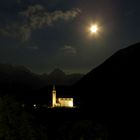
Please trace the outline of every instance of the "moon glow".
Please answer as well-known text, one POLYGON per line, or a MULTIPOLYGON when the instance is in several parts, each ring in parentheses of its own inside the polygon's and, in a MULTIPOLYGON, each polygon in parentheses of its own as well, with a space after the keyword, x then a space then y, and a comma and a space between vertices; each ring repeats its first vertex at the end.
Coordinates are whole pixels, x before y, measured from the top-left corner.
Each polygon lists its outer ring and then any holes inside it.
POLYGON ((92 34, 96 34, 98 30, 98 26, 96 25, 91 25, 89 29, 90 33, 92 34))

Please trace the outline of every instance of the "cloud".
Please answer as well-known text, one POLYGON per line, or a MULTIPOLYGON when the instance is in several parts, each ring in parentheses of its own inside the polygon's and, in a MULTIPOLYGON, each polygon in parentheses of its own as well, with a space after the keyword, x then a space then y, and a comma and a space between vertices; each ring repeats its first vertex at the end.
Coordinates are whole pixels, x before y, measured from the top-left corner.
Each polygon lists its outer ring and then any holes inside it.
POLYGON ((77 52, 76 48, 75 48, 70 45, 66 45, 62 48, 60 49, 67 53, 74 54, 78 53, 77 52))
POLYGON ((56 21, 60 19, 65 20, 65 21, 73 19, 78 16, 81 11, 79 10, 81 9, 75 8, 77 9, 73 9, 65 12, 61 11, 56 11, 50 14, 50 17, 52 22, 56 21))
POLYGON ((24 42, 28 41, 30 38, 33 30, 39 29, 46 28, 53 25, 53 24, 59 20, 68 21, 72 20, 77 17, 80 13, 81 12, 80 9, 77 8, 65 11, 57 10, 52 12, 48 12, 42 5, 35 4, 37 5, 28 6, 25 10, 18 13, 17 12, 17 16, 19 19, 6 24, 4 27, 0 28, 0 34, 6 36, 8 36, 20 39, 21 40, 24 42))
POLYGON ((30 38, 32 30, 31 29, 29 26, 24 25, 16 23, 12 24, 11 22, 11 25, 5 25, 5 27, 1 28, 0 29, 0 35, 2 35, 6 37, 9 37, 19 39, 19 40, 25 42, 26 40, 27 42, 29 38, 30 38))
POLYGON ((29 26, 25 25, 24 25, 20 27, 19 28, 19 34, 20 38, 23 42, 28 40, 30 38, 32 30, 29 26))
POLYGON ((44 7, 40 5, 35 5, 33 6, 29 6, 28 9, 20 13, 23 17, 24 15, 24 17, 26 21, 26 25, 27 23, 30 27, 34 29, 35 28, 40 28, 46 26, 52 25, 55 22, 59 20, 61 20, 68 21, 73 19, 77 17, 81 11, 79 10, 81 9, 76 8, 71 10, 65 11, 58 10, 51 12, 46 11, 44 7))

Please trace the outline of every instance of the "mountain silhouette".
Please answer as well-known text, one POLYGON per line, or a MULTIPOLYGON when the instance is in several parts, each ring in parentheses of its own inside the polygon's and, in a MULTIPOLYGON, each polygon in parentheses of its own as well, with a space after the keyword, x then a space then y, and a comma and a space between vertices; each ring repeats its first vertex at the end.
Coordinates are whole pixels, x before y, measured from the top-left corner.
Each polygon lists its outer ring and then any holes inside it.
POLYGON ((62 69, 57 68, 55 69, 51 72, 51 73, 46 76, 46 78, 48 85, 53 85, 51 84, 60 85, 73 85, 74 84, 83 77, 83 74, 73 73, 75 74, 64 74, 66 73, 61 70, 62 69))
POLYGON ((66 80, 66 74, 61 70, 57 68, 58 69, 55 69, 49 74, 47 78, 49 80, 47 80, 49 84, 53 85, 52 84, 60 85, 65 84, 66 80))
POLYGON ((92 70, 84 76, 81 80, 77 82, 73 88, 74 95, 75 93, 77 97, 81 97, 79 98, 81 105, 81 107, 84 111, 87 116, 93 116, 102 120, 109 121, 111 126, 110 127, 111 135, 119 137, 115 137, 115 139, 125 139, 128 137, 135 137, 138 133, 138 127, 140 124, 140 116, 138 111, 140 106, 140 100, 139 96, 140 90, 140 53, 140 43, 138 43, 133 45, 126 48, 120 50, 110 57, 106 61, 96 68, 92 70))
POLYGON ((75 88, 83 92, 79 93, 83 100, 83 103, 86 102, 87 105, 86 99, 89 101, 91 98, 92 102, 88 102, 88 104, 94 104, 103 103, 107 104, 106 101, 109 101, 109 103, 115 104, 115 102, 118 107, 118 103, 113 100, 118 99, 119 103, 126 102, 130 103, 127 99, 127 98, 131 99, 131 103, 133 99, 135 100, 136 98, 133 98, 134 94, 138 93, 139 89, 138 83, 140 74, 140 43, 131 46, 127 48, 120 50, 113 55, 103 63, 99 66, 91 71, 83 77, 80 81, 75 84, 75 88), (86 93, 89 96, 85 96, 86 93))
POLYGON ((17 66, 9 64, 0 64, 0 90, 16 91, 20 90, 20 92, 30 89, 36 89, 36 88, 41 86, 41 84, 43 84, 39 76, 39 75, 36 74, 31 72, 29 69, 23 66, 17 66))
POLYGON ((70 75, 65 74, 62 70, 58 69, 54 69, 50 74, 38 74, 34 73, 30 70, 24 66, 8 64, 0 64, 0 91, 3 92, 7 91, 9 92, 14 91, 14 92, 16 91, 20 93, 23 92, 30 90, 34 90, 39 89, 46 86, 46 85, 50 85, 54 84, 59 85, 71 85, 73 84, 80 79, 83 75, 81 74, 68 74, 70 75))

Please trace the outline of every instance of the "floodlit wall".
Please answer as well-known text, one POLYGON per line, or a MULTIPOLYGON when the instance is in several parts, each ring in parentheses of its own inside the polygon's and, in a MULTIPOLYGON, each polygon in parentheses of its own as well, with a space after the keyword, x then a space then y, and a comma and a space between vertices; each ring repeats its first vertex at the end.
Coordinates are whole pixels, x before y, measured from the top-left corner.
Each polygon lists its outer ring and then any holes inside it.
POLYGON ((73 98, 58 98, 58 102, 59 102, 61 107, 73 107, 73 98))

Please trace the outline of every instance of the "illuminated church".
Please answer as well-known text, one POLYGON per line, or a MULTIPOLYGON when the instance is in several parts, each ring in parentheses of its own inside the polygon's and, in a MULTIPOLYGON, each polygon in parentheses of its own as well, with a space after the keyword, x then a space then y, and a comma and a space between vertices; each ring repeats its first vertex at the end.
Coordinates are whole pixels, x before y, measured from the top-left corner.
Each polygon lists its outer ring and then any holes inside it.
POLYGON ((52 95, 52 107, 73 107, 73 98, 57 98, 56 95, 56 91, 55 86, 53 86, 52 95))

